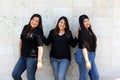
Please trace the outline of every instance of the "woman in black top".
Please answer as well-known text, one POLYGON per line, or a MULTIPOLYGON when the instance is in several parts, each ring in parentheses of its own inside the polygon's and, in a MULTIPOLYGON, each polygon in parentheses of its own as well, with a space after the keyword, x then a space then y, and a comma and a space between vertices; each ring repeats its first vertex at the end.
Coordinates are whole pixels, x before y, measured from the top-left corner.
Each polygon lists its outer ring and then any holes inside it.
POLYGON ((77 40, 79 44, 79 46, 78 44, 79 48, 76 52, 75 55, 75 59, 77 63, 79 68, 80 76, 79 80, 87 80, 88 78, 88 73, 90 77, 90 80, 99 80, 99 76, 96 65, 94 59, 95 59, 96 43, 97 40, 95 35, 91 28, 91 27, 88 16, 86 15, 82 15, 79 17, 80 31, 79 29, 78 35, 76 35, 77 40))
POLYGON ((66 80, 65 75, 66 77, 66 73, 70 62, 71 57, 70 52, 70 48, 69 44, 70 45, 73 47, 75 46, 73 40, 72 34, 70 30, 69 29, 69 24, 67 18, 64 16, 62 16, 58 21, 56 26, 55 29, 51 30, 47 39, 45 40, 44 40, 46 45, 49 45, 51 43, 50 59, 54 72, 55 78, 55 80, 66 80))
POLYGON ((35 80, 35 77, 36 69, 41 70, 42 68, 42 61, 43 49, 42 45, 43 47, 42 36, 43 38, 42 22, 41 16, 38 14, 34 14, 31 18, 28 25, 25 25, 22 31, 20 39, 20 57, 12 73, 12 78, 13 76, 14 80, 22 80, 21 76, 24 71, 27 70, 27 79, 30 80, 35 80))

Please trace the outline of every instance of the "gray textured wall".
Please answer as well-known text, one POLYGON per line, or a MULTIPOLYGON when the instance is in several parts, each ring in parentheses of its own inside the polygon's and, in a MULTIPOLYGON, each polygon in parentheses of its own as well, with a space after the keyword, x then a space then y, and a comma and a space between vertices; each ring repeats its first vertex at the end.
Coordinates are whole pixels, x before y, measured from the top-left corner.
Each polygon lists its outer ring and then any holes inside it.
MULTIPOLYGON (((60 16, 67 16, 69 21, 70 27, 74 37, 76 31, 79 26, 78 21, 78 17, 82 14, 87 14, 90 18, 91 23, 94 31, 98 39, 97 53, 96 57, 96 61, 100 75, 100 80, 114 80, 120 77, 120 62, 119 64, 120 58, 120 41, 119 43, 120 37, 120 24, 119 26, 120 20, 120 0, 0 0, 0 51, 0 80, 12 80, 11 73, 19 57, 18 54, 18 49, 19 37, 22 29, 24 25, 28 23, 30 18, 34 13, 38 13, 42 16, 44 29, 45 36, 48 36, 50 30, 55 27, 57 21, 60 16)), ((53 75, 52 69, 49 60, 49 56, 50 46, 46 47, 45 45, 44 50, 43 63, 43 67, 42 71, 37 72, 37 80, 54 80, 53 75)), ((76 51, 77 47, 75 49, 71 48, 72 58, 71 64, 68 70, 67 76, 67 80, 78 80, 78 74, 79 76, 77 64, 75 62, 73 53, 76 51)), ((26 75, 25 73, 21 76, 26 80, 26 75)))

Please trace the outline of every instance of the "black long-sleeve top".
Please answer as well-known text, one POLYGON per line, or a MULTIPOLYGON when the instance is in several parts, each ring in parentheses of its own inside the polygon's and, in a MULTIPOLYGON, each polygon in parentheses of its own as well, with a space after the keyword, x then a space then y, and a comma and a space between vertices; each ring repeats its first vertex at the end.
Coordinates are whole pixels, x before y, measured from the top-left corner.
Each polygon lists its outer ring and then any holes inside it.
POLYGON ((40 29, 35 29, 30 35, 28 34, 24 35, 23 32, 27 29, 28 25, 26 25, 23 29, 23 31, 22 31, 20 39, 22 40, 21 52, 21 56, 26 57, 38 57, 38 46, 43 46, 43 44, 42 39, 40 35, 41 35, 40 29))
POLYGON ((54 34, 54 30, 55 29, 51 30, 49 34, 47 39, 44 40, 45 45, 49 45, 51 42, 51 46, 50 57, 53 57, 57 59, 62 59, 67 58, 65 59, 71 60, 70 48, 70 44, 72 47, 76 47, 75 46, 73 38, 71 31, 69 31, 70 35, 69 39, 66 35, 66 33, 64 33, 64 34, 60 36, 61 35, 56 35, 54 34))

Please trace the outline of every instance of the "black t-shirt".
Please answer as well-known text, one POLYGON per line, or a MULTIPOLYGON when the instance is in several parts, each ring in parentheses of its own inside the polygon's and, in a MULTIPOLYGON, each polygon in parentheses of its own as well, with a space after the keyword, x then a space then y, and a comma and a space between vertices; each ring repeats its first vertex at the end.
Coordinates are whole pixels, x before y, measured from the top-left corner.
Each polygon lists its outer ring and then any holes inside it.
MULTIPOLYGON (((82 48, 86 48, 85 42, 84 41, 83 36, 80 30, 78 36, 78 39, 75 40, 78 42, 78 47, 82 49, 82 48)), ((94 36, 89 34, 89 39, 88 40, 90 41, 88 41, 90 45, 91 51, 95 52, 96 50, 96 43, 94 39, 94 36)))
POLYGON ((69 60, 71 59, 70 50, 70 44, 72 47, 76 47, 75 46, 71 32, 72 31, 69 31, 70 35, 69 39, 66 35, 66 33, 64 33, 64 34, 60 36, 61 35, 56 35, 54 34, 54 30, 51 30, 47 39, 44 39, 44 41, 45 45, 49 45, 51 42, 51 46, 50 57, 53 57, 57 59, 64 59, 65 58, 69 60))
POLYGON ((21 54, 21 56, 28 57, 37 57, 38 55, 38 46, 43 46, 43 44, 42 39, 40 35, 42 35, 39 33, 41 33, 39 29, 35 29, 29 36, 29 34, 25 35, 23 33, 27 28, 29 26, 26 25, 23 29, 23 31, 22 31, 20 39, 22 40, 21 54))

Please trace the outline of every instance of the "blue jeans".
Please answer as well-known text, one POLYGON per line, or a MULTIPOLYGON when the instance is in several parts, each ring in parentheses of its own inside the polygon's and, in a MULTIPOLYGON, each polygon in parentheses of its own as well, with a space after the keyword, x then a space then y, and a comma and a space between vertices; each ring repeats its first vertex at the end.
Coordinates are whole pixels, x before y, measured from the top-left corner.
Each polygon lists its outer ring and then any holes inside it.
POLYGON ((30 80, 35 80, 35 75, 37 67, 37 58, 25 57, 20 57, 16 65, 15 66, 15 67, 12 73, 12 76, 14 80, 22 80, 21 76, 24 71, 27 70, 27 79, 30 80))
POLYGON ((78 65, 79 69, 79 71, 80 75, 78 76, 80 76, 79 79, 80 80, 87 80, 88 78, 88 74, 90 78, 90 80, 99 80, 99 76, 96 65, 94 60, 95 58, 95 52, 92 52, 88 53, 88 57, 91 64, 91 69, 89 70, 86 69, 86 65, 84 57, 82 51, 82 49, 78 49, 75 54, 75 60, 78 65))
POLYGON ((70 62, 68 59, 58 59, 51 57, 50 59, 52 66, 54 72, 55 80, 66 80, 66 76, 65 78, 70 62))

